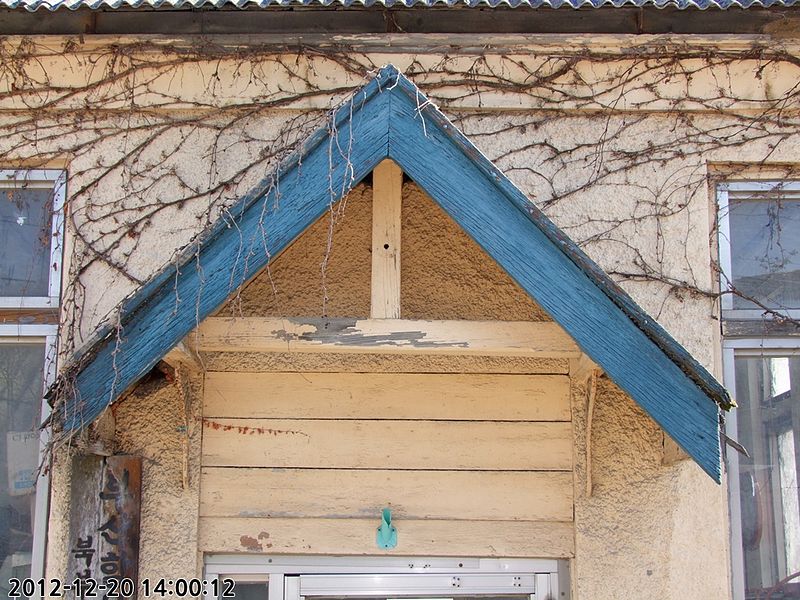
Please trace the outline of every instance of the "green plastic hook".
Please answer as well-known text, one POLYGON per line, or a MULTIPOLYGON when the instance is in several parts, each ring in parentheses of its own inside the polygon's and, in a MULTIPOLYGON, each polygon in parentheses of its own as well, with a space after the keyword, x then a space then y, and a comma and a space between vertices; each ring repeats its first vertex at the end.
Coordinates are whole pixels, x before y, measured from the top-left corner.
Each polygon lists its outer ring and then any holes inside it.
POLYGON ((381 525, 377 528, 376 537, 376 542, 378 547, 384 549, 391 549, 397 547, 397 530, 392 524, 391 510, 388 508, 384 508, 382 512, 382 518, 381 525))

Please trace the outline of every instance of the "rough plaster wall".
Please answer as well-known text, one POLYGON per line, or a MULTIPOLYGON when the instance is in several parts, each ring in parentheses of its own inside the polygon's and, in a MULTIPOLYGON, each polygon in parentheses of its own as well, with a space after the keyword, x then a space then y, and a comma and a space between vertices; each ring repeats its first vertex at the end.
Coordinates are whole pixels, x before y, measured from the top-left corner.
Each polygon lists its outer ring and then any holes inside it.
POLYGON ((678 600, 722 599, 729 597, 726 516, 724 486, 717 486, 691 461, 682 461, 671 466, 663 466, 663 433, 640 407, 605 377, 599 377, 592 422, 591 446, 593 487, 591 497, 586 492, 586 458, 587 384, 573 381, 573 419, 575 438, 575 507, 576 557, 572 564, 575 598, 579 600, 639 600, 643 598, 678 600))
MULTIPOLYGON (((139 553, 139 578, 184 577, 200 577, 202 564, 197 554, 197 514, 199 505, 202 386, 200 377, 185 375, 184 380, 189 400, 188 413, 176 383, 159 376, 140 384, 133 393, 114 406, 116 429, 112 448, 115 454, 129 454, 142 457, 142 496, 139 553), (183 426, 188 422, 189 437, 188 452, 184 445, 183 426), (184 456, 188 470, 188 488, 183 488, 184 456)), ((55 452, 48 537, 47 576, 71 582, 72 578, 66 571, 69 546, 69 504, 71 480, 71 454, 80 450, 73 448, 55 452)))
MULTIPOLYGON (((538 321, 550 319, 476 243, 413 182, 406 182, 403 187, 401 258, 401 318, 412 319, 525 320, 538 321)), ((372 190, 370 185, 360 184, 341 203, 311 226, 284 252, 242 289, 218 314, 236 316, 322 316, 323 294, 328 297, 326 317, 367 317, 370 311, 371 253, 371 212, 372 190), (326 254, 331 226, 333 231, 323 287, 322 264, 326 254)))
MULTIPOLYGON (((189 578, 201 576, 202 561, 197 554, 197 516, 199 504, 202 383, 199 377, 186 375, 184 379, 189 399, 188 413, 176 383, 159 376, 139 385, 134 392, 114 406, 116 428, 113 448, 114 454, 129 454, 142 457, 142 496, 139 553, 139 579, 157 580, 162 577, 189 578), (185 448, 183 427, 188 422, 189 437, 188 454, 185 448), (183 488, 184 456, 188 470, 188 488, 183 488)), ((55 454, 51 488, 50 525, 48 533, 47 576, 71 582, 72 578, 66 571, 69 545, 69 504, 71 480, 71 454, 80 450, 73 448, 60 450, 55 454)))
POLYGON ((67 568, 70 526, 69 519, 70 506, 71 464, 73 449, 69 448, 63 448, 54 453, 50 480, 51 490, 49 519, 47 536, 46 579, 59 578, 65 581, 69 581, 73 578, 67 576, 67 568))
POLYGON ((259 274, 217 314, 224 316, 323 316, 323 298, 327 294, 327 310, 324 317, 364 317, 370 313, 371 235, 371 213, 372 191, 370 186, 361 183, 348 196, 309 228, 266 269, 259 274), (324 286, 322 266, 330 246, 330 250, 324 273, 324 286))
MULTIPOLYGON (((547 314, 420 188, 415 183, 405 183, 403 190, 401 256, 401 317, 412 319, 520 320, 535 321, 550 320, 547 314)), ((465 202, 475 201, 465 197, 465 202)))
MULTIPOLYGON (((193 578, 201 575, 201 565, 197 553, 197 525, 199 501, 202 383, 198 376, 184 376, 189 402, 188 413, 177 384, 160 376, 141 384, 128 396, 114 407, 116 431, 113 449, 116 454, 129 454, 143 457, 139 561, 139 578, 193 578), (183 489, 184 456, 187 460, 189 488, 183 489), (183 427, 187 421, 189 434, 188 455, 185 449, 183 427)), ((51 513, 48 541, 47 575, 67 581, 73 579, 66 571, 68 558, 70 478, 71 456, 78 449, 72 448, 56 452, 52 480, 51 513)))
POLYGON ((141 385, 115 408, 117 452, 143 456, 139 578, 157 579, 163 577, 196 577, 201 575, 196 548, 199 499, 201 425, 202 385, 199 379, 193 378, 187 381, 189 404, 187 412, 177 381, 171 382, 160 378, 141 385), (188 422, 190 439, 187 453, 184 447, 183 426, 188 422), (188 489, 183 488, 184 458, 188 467, 188 489))

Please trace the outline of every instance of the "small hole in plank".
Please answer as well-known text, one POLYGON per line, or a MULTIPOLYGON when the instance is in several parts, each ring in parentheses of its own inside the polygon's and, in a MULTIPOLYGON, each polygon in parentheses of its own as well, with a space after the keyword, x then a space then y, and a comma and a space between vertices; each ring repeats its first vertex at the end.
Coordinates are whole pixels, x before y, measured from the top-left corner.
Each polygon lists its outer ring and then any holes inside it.
POLYGON ((389 244, 387 243, 385 244, 384 245, 384 249, 388 249, 387 250, 389 249, 389 244))

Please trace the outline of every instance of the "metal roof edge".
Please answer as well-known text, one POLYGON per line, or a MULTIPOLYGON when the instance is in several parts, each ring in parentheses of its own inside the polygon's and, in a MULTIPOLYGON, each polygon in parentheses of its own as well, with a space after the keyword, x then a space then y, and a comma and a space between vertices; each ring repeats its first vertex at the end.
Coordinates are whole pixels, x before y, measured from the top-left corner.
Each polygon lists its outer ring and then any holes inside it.
POLYGON ((63 9, 75 10, 85 8, 92 10, 101 10, 127 8, 221 8, 225 7, 256 8, 303 6, 315 7, 347 7, 368 8, 374 6, 383 6, 388 8, 435 7, 495 8, 499 7, 536 9, 541 8, 564 9, 637 7, 676 8, 680 10, 693 9, 705 10, 709 9, 790 7, 796 5, 800 0, 0 0, 0 7, 11 9, 23 9, 33 12, 41 9, 52 11, 63 9))

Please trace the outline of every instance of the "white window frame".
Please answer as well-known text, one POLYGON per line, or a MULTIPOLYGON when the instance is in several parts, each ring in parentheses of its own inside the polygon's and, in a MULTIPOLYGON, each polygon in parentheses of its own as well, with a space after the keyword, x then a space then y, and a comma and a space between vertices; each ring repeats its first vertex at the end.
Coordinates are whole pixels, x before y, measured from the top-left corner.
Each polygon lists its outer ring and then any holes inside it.
MULTIPOLYGON (((800 339, 782 337, 780 338, 744 338, 728 339, 723 341, 723 370, 724 384, 734 398, 736 398, 735 357, 763 357, 800 355, 800 339)), ((726 460, 728 472, 731 545, 731 555, 732 569, 731 582, 734 600, 745 600, 744 564, 744 555, 742 547, 741 512, 741 502, 738 492, 738 485, 740 473, 739 453, 728 445, 726 452, 726 460), (736 485, 737 489, 732 488, 736 485)), ((726 428, 733 436, 738 429, 736 409, 728 414, 726 421, 726 428)))
MULTIPOLYGON (((40 409, 40 416, 42 423, 50 416, 51 409, 44 397, 44 391, 55 381, 58 331, 58 325, 12 325, 0 324, 0 344, 43 342, 45 346, 42 398, 40 409)), ((44 578, 49 506, 49 474, 41 471, 36 483, 31 565, 31 578, 35 579, 44 578)), ((40 465, 45 456, 50 437, 46 428, 40 431, 39 450, 40 465)), ((30 600, 38 599, 39 595, 35 594, 30 600)))
POLYGON ((58 308, 60 293, 64 231, 64 206, 66 194, 66 171, 55 169, 44 169, 30 170, 20 169, 18 170, 0 170, 0 191, 7 189, 38 188, 52 189, 53 195, 50 254, 48 288, 48 296, 44 297, 22 296, 0 296, 0 309, 39 308, 58 308))
MULTIPOLYGON (((403 557, 387 556, 366 557, 237 555, 211 554, 205 557, 204 579, 208 581, 229 578, 245 583, 268 583, 268 600, 301 600, 325 595, 422 597, 448 595, 457 599, 454 589, 461 594, 484 594, 488 593, 527 594, 531 600, 562 599, 569 599, 569 585, 566 579, 566 561, 553 559, 503 559, 403 557)), ((214 600, 209 586, 205 599, 214 600)))
MULTIPOLYGON (((767 192, 777 189, 800 193, 800 181, 786 180, 764 180, 760 181, 738 181, 718 184, 716 190, 718 214, 718 243, 720 274, 720 290, 725 292, 732 281, 732 255, 729 214, 729 192, 767 192)), ((732 396, 736 399, 735 357, 747 357, 791 356, 800 354, 800 337, 780 336, 757 336, 746 334, 742 336, 724 338, 722 344, 723 381, 732 396)), ((727 445, 725 458, 728 472, 728 487, 731 549, 731 585, 734 600, 745 600, 745 586, 744 553, 742 548, 741 503, 738 487, 740 468, 739 453, 727 445)), ((772 315, 759 308, 751 309, 733 309, 733 294, 723 293, 721 297, 721 315, 723 320, 750 320, 756 323, 775 319, 772 315)), ((738 429, 736 409, 727 416, 726 428, 733 437, 738 429)), ((792 319, 800 319, 800 309, 784 309, 776 308, 775 311, 792 319)))
MULTIPOLYGON (((48 287, 48 295, 40 297, 28 296, 21 297, 9 296, 0 296, 0 315, 4 309, 58 309, 60 301, 62 260, 64 245, 64 210, 66 194, 66 171, 59 169, 0 169, 0 190, 27 188, 46 188, 52 190, 52 210, 48 287)), ((45 346, 45 355, 40 416, 43 423, 50 415, 50 406, 44 398, 45 392, 55 379, 57 355, 58 324, 38 324, 0 323, 0 344, 43 342, 45 346)), ((44 577, 49 516, 50 479, 48 473, 41 471, 36 484, 31 563, 31 577, 35 580, 44 577)), ((39 447, 40 463, 44 459, 49 440, 49 432, 43 428, 40 432, 39 447)), ((36 594, 30 599, 37 600, 41 597, 36 594)))
MULTIPOLYGON (((732 273, 732 253, 730 241, 729 198, 729 192, 767 192, 777 189, 800 193, 800 181, 787 180, 783 181, 769 180, 771 181, 746 181, 721 183, 717 185, 716 195, 718 211, 718 230, 720 281, 720 290, 724 292, 729 289, 729 282, 733 282, 732 273)), ((723 319, 760 319, 765 318, 764 310, 758 308, 752 309, 733 309, 733 295, 729 293, 723 293, 721 297, 721 310, 723 319)), ((783 310, 777 307, 776 311, 793 319, 800 319, 800 309, 783 310)))

